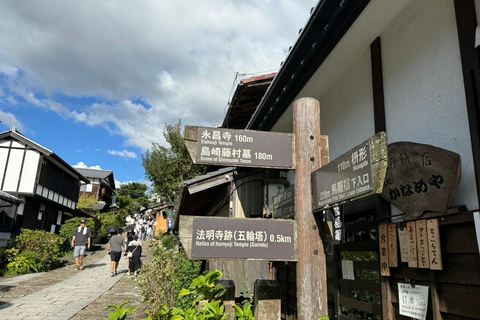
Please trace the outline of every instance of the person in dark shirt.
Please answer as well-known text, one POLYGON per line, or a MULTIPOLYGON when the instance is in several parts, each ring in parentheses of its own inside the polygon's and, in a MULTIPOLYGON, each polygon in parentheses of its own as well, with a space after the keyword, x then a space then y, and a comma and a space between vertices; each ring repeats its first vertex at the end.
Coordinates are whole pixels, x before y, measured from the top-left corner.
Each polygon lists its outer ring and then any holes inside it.
POLYGON ((125 239, 122 235, 123 231, 122 229, 119 229, 117 235, 112 236, 107 244, 108 250, 108 254, 110 254, 111 260, 111 275, 112 277, 116 275, 120 258, 125 252, 125 239))
POLYGON ((76 262, 76 270, 83 270, 83 264, 85 253, 86 248, 90 249, 91 245, 91 233, 90 229, 86 227, 86 223, 85 220, 81 220, 81 224, 74 233, 72 241, 72 246, 74 249, 74 255, 76 262))

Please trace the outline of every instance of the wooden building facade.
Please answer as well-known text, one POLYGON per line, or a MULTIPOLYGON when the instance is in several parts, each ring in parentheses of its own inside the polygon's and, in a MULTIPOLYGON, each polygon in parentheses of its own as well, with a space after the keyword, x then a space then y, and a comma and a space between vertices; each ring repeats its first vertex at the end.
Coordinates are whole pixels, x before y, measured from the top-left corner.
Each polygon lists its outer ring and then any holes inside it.
POLYGON ((25 137, 12 128, 8 131, 0 134, 0 189, 22 200, 8 215, 8 223, 4 223, 0 232, 3 239, 9 239, 12 233, 17 233, 23 228, 44 230, 54 233, 59 232, 60 227, 67 217, 65 214, 72 216, 78 215, 76 208, 79 196, 80 182, 90 183, 87 179, 53 152, 25 137))
MULTIPOLYGON (((404 141, 438 147, 458 154, 461 159, 461 179, 448 209, 441 212, 425 213, 414 219, 405 219, 403 211, 379 197, 359 202, 339 204, 344 215, 345 239, 341 244, 333 243, 327 224, 319 223, 327 261, 327 281, 326 296, 317 297, 328 306, 330 319, 409 319, 401 309, 400 284, 428 288, 426 319, 480 319, 480 258, 474 219, 478 216, 480 193, 480 85, 479 51, 476 46, 477 19, 475 13, 480 11, 479 2, 472 0, 405 1, 385 0, 357 1, 321 0, 311 11, 310 17, 246 128, 253 130, 293 133, 293 102, 310 96, 320 102, 319 122, 322 135, 328 135, 330 159, 334 159, 381 131, 386 132, 388 144, 404 141), (390 276, 381 276, 379 231, 386 223, 402 230, 407 222, 427 220, 437 220, 443 266, 441 270, 413 267, 400 260, 397 267, 390 267, 390 276), (353 270, 354 280, 343 273, 351 262, 348 270, 353 270)), ((282 287, 282 319, 297 319, 297 306, 304 305, 305 301, 297 301, 295 266, 278 264, 278 278, 282 287)), ((289 184, 294 184, 294 173, 288 172, 287 177, 289 184)), ((318 222, 324 220, 322 213, 315 213, 318 222)))

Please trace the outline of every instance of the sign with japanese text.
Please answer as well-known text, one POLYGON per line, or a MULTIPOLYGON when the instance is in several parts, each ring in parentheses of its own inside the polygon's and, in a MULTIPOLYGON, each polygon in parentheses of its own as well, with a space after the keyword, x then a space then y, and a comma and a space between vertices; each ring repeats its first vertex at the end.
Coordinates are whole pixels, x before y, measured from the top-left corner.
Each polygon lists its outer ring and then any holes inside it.
POLYGON ((257 131, 218 128, 196 127, 197 132, 196 143, 197 148, 196 152, 196 157, 191 156, 195 163, 199 164, 218 165, 273 168, 290 169, 294 169, 293 152, 293 134, 277 133, 257 131))
POLYGON ((388 236, 389 256, 389 267, 398 267, 397 240, 397 225, 395 224, 389 224, 388 227, 388 236))
POLYGON ((461 173, 461 167, 460 156, 456 153, 429 145, 406 142, 399 142, 388 145, 388 166, 382 196, 388 201, 405 213, 406 220, 416 219, 426 211, 445 213, 449 206, 460 181, 461 173))
POLYGON ((381 275, 384 276, 390 276, 389 257, 389 252, 388 254, 389 249, 388 244, 388 229, 387 224, 383 224, 378 226, 379 236, 379 243, 380 263, 380 267, 381 275))
POLYGON ((413 221, 411 222, 407 222, 408 244, 408 266, 412 268, 414 268, 418 267, 417 245, 416 226, 415 222, 413 221))
POLYGON ((414 287, 410 284, 406 283, 398 283, 399 314, 417 319, 424 320, 426 317, 429 296, 428 292, 430 288, 428 286, 416 285, 414 287))
POLYGON ((429 268, 429 253, 427 235, 426 220, 420 220, 415 222, 417 239, 418 264, 418 268, 429 268))
POLYGON ((294 185, 289 187, 282 193, 277 196, 273 197, 272 198, 273 205, 272 210, 272 214, 274 219, 294 219, 295 215, 295 208, 294 185))
POLYGON ((241 219, 209 217, 193 217, 191 228, 191 259, 206 259, 210 258, 219 259, 258 259, 276 261, 296 261, 295 245, 296 239, 296 226, 295 221, 289 220, 263 219, 241 219))
POLYGON ((408 236, 407 229, 405 226, 404 228, 398 227, 398 236, 399 240, 400 252, 401 262, 405 262, 408 263, 408 236))
POLYGON ((312 173, 312 190, 313 196, 312 203, 314 212, 333 205, 338 205, 350 200, 373 194, 380 193, 383 186, 383 179, 386 169, 386 140, 385 133, 382 132, 356 147, 312 173))
POLYGON ((427 232, 429 252, 429 262, 431 270, 443 270, 442 263, 442 259, 440 239, 440 235, 439 224, 438 219, 427 220, 427 232))
POLYGON ((325 219, 329 227, 332 237, 332 244, 336 245, 345 242, 344 221, 343 206, 337 206, 335 207, 331 207, 325 210, 324 213, 325 219))

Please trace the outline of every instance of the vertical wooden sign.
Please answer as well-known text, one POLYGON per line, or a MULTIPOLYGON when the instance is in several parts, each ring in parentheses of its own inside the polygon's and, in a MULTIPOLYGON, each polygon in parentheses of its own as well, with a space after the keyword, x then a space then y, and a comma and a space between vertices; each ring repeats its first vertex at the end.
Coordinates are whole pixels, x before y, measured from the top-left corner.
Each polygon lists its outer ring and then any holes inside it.
POLYGON ((380 266, 381 276, 390 276, 389 259, 388 248, 389 250, 388 243, 388 228, 386 224, 383 224, 378 226, 379 234, 379 239, 380 261, 380 266))
POLYGON ((388 249, 389 257, 389 267, 398 267, 397 240, 397 225, 395 224, 389 224, 388 227, 388 243, 389 251, 388 249))
POLYGON ((409 263, 408 262, 408 236, 407 229, 406 227, 402 228, 400 227, 396 230, 398 230, 398 236, 399 240, 400 252, 401 262, 409 263))
POLYGON ((427 227, 426 220, 419 220, 415 222, 416 227, 417 239, 418 262, 418 268, 430 268, 429 256, 429 252, 427 234, 427 227))
POLYGON ((416 231, 415 222, 409 222, 407 223, 408 243, 408 265, 409 267, 414 268, 418 267, 417 245, 416 236, 416 231))
POLYGON ((438 219, 427 220, 427 234, 428 242, 429 254, 430 270, 443 270, 442 261, 441 249, 440 240, 440 235, 439 224, 438 219))

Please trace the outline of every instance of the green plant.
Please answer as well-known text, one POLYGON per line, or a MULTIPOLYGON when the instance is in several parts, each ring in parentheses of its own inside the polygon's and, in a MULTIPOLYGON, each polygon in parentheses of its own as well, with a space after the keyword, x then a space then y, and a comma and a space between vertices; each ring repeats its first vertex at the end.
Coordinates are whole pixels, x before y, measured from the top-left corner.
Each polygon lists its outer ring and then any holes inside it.
POLYGON ((20 254, 16 254, 10 263, 7 264, 7 274, 20 275, 35 272, 39 272, 44 269, 42 264, 39 258, 35 253, 26 251, 20 254))
MULTIPOLYGON (((126 319, 126 315, 134 313, 137 309, 137 307, 125 308, 123 307, 127 304, 131 302, 127 302, 122 303, 120 306, 112 305, 107 306, 106 305, 105 310, 111 309, 109 308, 114 308, 115 310, 109 314, 109 318, 112 320, 122 320, 126 319)), ((107 320, 109 319, 104 319, 107 320)))
MULTIPOLYGON (((153 255, 151 262, 145 264, 142 268, 142 272, 139 276, 137 281, 141 288, 142 295, 145 301, 149 302, 154 312, 159 312, 165 304, 169 307, 186 308, 190 307, 193 302, 194 298, 190 296, 181 297, 179 294, 182 288, 187 288, 193 280, 200 275, 201 262, 189 260, 182 248, 177 246, 170 248, 164 248, 165 242, 162 244, 154 242, 152 247, 153 255)), ((169 242, 171 244, 179 242, 173 235, 169 242)))
POLYGON ((222 277, 222 273, 218 270, 216 270, 211 272, 204 276, 204 275, 199 276, 193 280, 192 284, 186 289, 181 289, 180 296, 194 295, 196 297, 193 304, 197 304, 199 302, 203 300, 214 301, 220 298, 226 291, 225 287, 220 284, 215 284, 215 281, 220 279, 222 277))
POLYGON ((255 320, 251 309, 251 305, 245 306, 245 304, 242 306, 244 306, 243 309, 236 305, 234 306, 235 310, 235 314, 236 320, 255 320))
POLYGON ((17 236, 15 242, 16 242, 15 246, 21 253, 26 252, 31 252, 35 253, 46 270, 50 270, 56 268, 60 263, 61 249, 64 241, 62 237, 56 235, 45 231, 38 230, 22 229, 20 235, 17 236))

